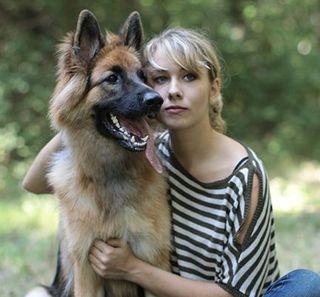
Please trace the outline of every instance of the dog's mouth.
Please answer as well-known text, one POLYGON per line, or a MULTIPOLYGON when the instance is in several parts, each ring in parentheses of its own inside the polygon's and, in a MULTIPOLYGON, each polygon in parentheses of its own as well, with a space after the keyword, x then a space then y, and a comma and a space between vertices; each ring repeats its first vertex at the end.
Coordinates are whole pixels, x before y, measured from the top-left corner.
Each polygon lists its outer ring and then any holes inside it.
POLYGON ((118 140, 119 144, 127 150, 136 152, 143 151, 146 149, 148 141, 150 137, 150 131, 149 126, 143 118, 136 119, 130 120, 124 118, 118 115, 114 115, 113 113, 107 113, 105 116, 104 125, 110 134, 118 140))
POLYGON ((148 124, 144 118, 130 119, 125 118, 120 115, 116 115, 112 113, 106 113, 103 119, 103 124, 105 131, 109 135, 115 138, 122 147, 127 150, 134 152, 144 152, 147 159, 155 170, 159 173, 162 173, 162 166, 156 154, 154 144, 154 140, 152 132, 148 124))

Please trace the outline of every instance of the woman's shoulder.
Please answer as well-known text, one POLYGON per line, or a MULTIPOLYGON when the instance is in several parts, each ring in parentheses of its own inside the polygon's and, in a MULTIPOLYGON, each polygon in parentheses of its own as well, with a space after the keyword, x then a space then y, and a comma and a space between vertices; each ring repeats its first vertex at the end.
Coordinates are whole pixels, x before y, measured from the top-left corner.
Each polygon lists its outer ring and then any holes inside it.
POLYGON ((268 178, 266 170, 263 162, 254 150, 249 146, 239 141, 233 140, 233 152, 228 153, 233 155, 232 168, 232 172, 229 176, 227 181, 227 185, 233 187, 236 185, 239 192, 241 189, 244 191, 252 186, 255 177, 263 187, 268 184, 268 178))
POLYGON ((214 162, 212 166, 218 170, 221 168, 221 174, 227 176, 237 178, 238 175, 248 174, 256 169, 258 164, 260 160, 252 149, 246 145, 226 135, 218 135, 215 142, 218 142, 218 157, 213 158, 214 162))
POLYGON ((246 145, 241 143, 246 150, 247 152, 247 161, 245 165, 246 167, 259 173, 265 172, 264 162, 262 160, 255 151, 255 150, 250 147, 246 145))

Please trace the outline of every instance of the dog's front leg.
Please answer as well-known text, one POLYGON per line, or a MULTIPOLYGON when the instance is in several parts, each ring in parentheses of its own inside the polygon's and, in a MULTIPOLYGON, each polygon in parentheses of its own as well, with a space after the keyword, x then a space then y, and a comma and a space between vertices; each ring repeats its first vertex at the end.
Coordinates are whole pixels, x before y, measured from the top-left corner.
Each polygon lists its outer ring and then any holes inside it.
POLYGON ((85 263, 76 262, 74 265, 74 297, 104 297, 105 293, 104 292, 104 288, 102 279, 94 272, 91 266, 87 260, 85 263))

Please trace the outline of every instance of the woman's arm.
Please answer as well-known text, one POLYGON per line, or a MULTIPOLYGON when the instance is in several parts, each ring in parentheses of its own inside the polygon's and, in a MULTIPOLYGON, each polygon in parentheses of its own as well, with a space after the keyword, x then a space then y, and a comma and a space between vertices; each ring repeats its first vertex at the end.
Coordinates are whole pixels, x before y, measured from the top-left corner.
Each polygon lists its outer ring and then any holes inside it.
POLYGON ((46 176, 48 166, 53 153, 54 153, 61 149, 62 147, 61 135, 59 133, 50 140, 42 149, 36 157, 23 180, 22 185, 24 189, 30 192, 37 194, 41 194, 52 193, 52 191, 47 181, 46 176))
POLYGON ((197 281, 184 278, 174 274, 160 269, 135 257, 128 246, 121 246, 120 240, 110 240, 107 244, 102 241, 96 241, 93 246, 89 255, 89 259, 95 271, 101 276, 108 279, 126 280, 138 284, 153 294, 160 297, 230 297, 232 296, 218 285, 212 282, 197 281))

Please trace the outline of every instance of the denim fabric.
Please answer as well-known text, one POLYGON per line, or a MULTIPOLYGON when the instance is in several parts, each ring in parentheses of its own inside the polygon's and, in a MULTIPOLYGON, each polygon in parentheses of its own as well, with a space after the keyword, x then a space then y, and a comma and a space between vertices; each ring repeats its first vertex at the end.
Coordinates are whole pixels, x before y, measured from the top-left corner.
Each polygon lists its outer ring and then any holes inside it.
POLYGON ((311 271, 303 269, 299 269, 293 271, 282 277, 276 281, 272 284, 270 286, 262 297, 320 297, 320 275, 311 271))

